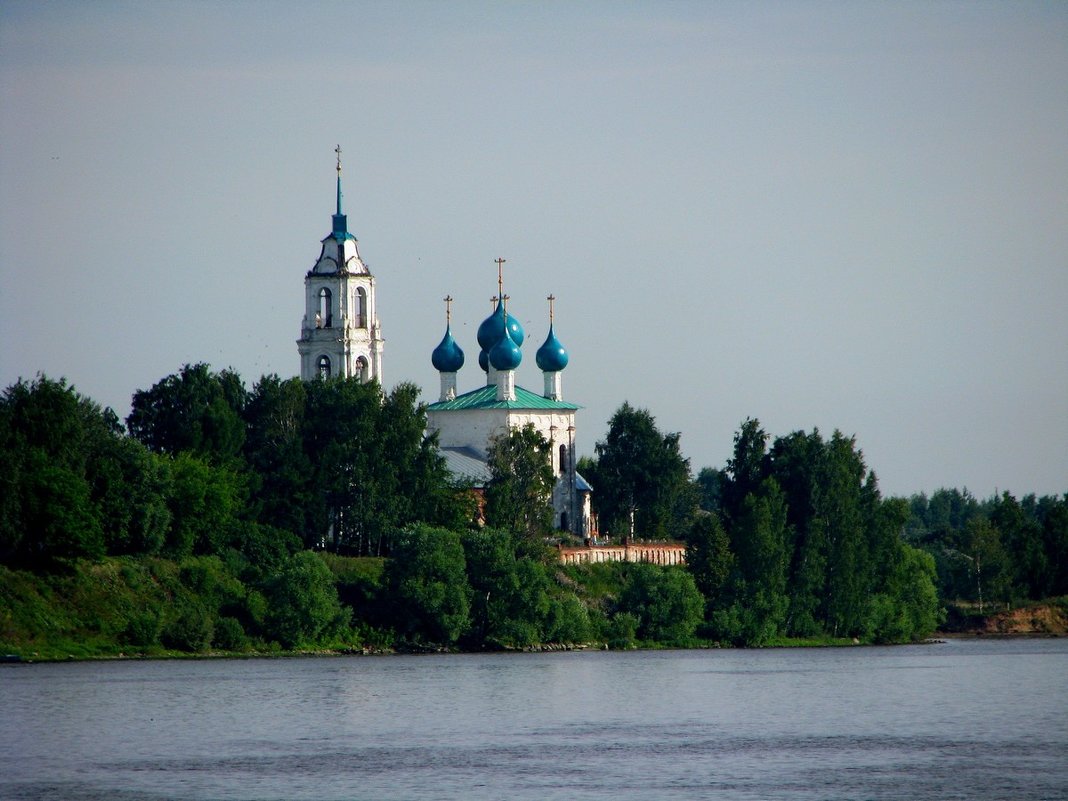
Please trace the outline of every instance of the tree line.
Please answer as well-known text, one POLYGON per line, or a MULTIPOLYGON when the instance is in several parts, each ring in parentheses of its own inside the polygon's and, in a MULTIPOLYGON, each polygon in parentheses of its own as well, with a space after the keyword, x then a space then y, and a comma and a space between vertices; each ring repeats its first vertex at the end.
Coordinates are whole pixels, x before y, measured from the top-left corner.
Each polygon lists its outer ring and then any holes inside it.
POLYGON ((939 592, 943 598, 970 601, 978 606, 981 614, 986 609, 1009 606, 1028 600, 1068 595, 1068 495, 1037 497, 1031 493, 1018 500, 1006 491, 980 502, 966 490, 942 488, 931 494, 914 494, 909 501, 909 516, 905 526, 905 539, 930 554, 936 563, 939 592))
POLYGON ((836 432, 827 440, 818 432, 798 432, 772 440, 756 420, 746 420, 735 437, 733 453, 724 469, 703 468, 694 480, 679 447, 679 435, 660 433, 650 413, 624 405, 612 418, 606 440, 596 446, 597 458, 583 463, 595 488, 594 501, 603 523, 615 530, 686 539, 688 568, 706 602, 700 632, 711 640, 758 646, 788 638, 854 638, 864 641, 903 641, 927 635, 937 626, 939 611, 934 560, 901 537, 909 513, 905 500, 881 498, 875 474, 867 469, 853 439, 836 432))
POLYGON ((611 418, 606 437, 578 467, 591 483, 602 532, 618 538, 681 539, 687 543, 687 568, 617 565, 562 568, 549 545, 567 536, 551 530, 549 445, 531 426, 511 431, 491 442, 490 475, 481 510, 470 487, 454 482, 426 429, 425 409, 411 383, 386 393, 376 384, 341 378, 308 382, 265 375, 248 391, 236 373, 196 363, 134 394, 126 424, 60 380, 18 381, 0 397, 0 452, 8 469, 0 477, 0 565, 58 577, 82 559, 97 573, 119 570, 101 586, 121 585, 141 598, 144 612, 114 624, 120 641, 191 649, 275 642, 287 648, 310 642, 435 643, 473 647, 519 647, 552 640, 572 641, 767 644, 787 638, 899 641, 925 636, 937 626, 942 599, 1013 599, 1065 592, 1066 499, 1001 496, 983 504, 953 490, 906 499, 883 498, 852 437, 798 432, 772 439, 755 419, 743 422, 726 467, 692 474, 676 433, 662 433, 650 412, 623 404, 611 418))

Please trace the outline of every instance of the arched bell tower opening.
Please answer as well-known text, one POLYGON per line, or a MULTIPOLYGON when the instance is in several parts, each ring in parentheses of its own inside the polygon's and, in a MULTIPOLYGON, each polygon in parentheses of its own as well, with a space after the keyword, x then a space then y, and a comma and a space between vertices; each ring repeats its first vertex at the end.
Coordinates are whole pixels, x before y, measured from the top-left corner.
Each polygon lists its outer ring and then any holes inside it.
POLYGON ((357 238, 347 230, 347 217, 342 210, 340 146, 337 152, 337 203, 330 234, 321 240, 321 251, 314 265, 305 275, 305 311, 297 347, 301 362, 300 375, 304 381, 333 376, 354 377, 363 382, 374 380, 382 381, 382 356, 384 344, 377 316, 374 277, 360 256, 357 238))

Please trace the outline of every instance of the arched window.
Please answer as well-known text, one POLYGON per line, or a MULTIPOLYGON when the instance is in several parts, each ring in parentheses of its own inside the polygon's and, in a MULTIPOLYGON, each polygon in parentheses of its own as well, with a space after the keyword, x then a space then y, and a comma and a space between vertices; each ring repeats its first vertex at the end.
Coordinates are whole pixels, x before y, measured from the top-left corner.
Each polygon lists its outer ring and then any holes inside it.
POLYGON ((559 447, 559 471, 561 474, 565 472, 567 467, 567 446, 562 443, 559 447))
POLYGON ((357 328, 367 328, 366 315, 366 291, 361 287, 357 287, 355 297, 355 306, 354 323, 357 328))
POLYGON ((362 383, 367 381, 367 370, 368 364, 365 358, 361 356, 356 359, 354 367, 354 377, 362 383))
POLYGON ((331 373, 331 365, 329 357, 325 355, 321 355, 318 360, 318 374, 321 379, 326 379, 330 377, 331 373))
POLYGON ((332 296, 331 292, 328 288, 324 287, 320 289, 319 298, 318 319, 321 320, 322 326, 328 328, 332 326, 332 296))
POLYGON ((566 511, 561 513, 560 520, 560 524, 559 529, 563 531, 569 531, 569 524, 568 515, 566 511))

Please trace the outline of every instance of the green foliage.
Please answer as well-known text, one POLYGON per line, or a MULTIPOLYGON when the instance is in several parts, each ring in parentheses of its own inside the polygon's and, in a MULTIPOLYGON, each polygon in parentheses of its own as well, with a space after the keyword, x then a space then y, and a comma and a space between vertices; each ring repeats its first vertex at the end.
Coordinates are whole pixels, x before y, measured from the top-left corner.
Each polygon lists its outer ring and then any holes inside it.
POLYGON ((606 440, 596 443, 597 462, 582 464, 596 490, 592 500, 600 516, 602 530, 617 535, 629 534, 632 512, 635 536, 652 539, 682 538, 697 507, 697 492, 690 478, 689 461, 681 455, 679 433, 662 434, 655 425, 655 418, 646 410, 633 408, 626 402, 611 417, 606 440))
POLYGON ((708 513, 696 516, 691 526, 687 539, 687 551, 686 564, 698 588, 707 600, 714 602, 719 601, 723 593, 728 590, 727 583, 733 570, 735 557, 730 548, 730 541, 717 514, 708 513))
POLYGON ((604 629, 604 639, 609 647, 614 650, 622 650, 636 647, 639 628, 641 624, 641 618, 637 613, 623 611, 613 615, 608 619, 604 629))
POLYGON ((172 521, 165 547, 166 553, 173 558, 182 558, 191 554, 218 554, 228 545, 236 517, 241 505, 242 489, 239 476, 228 468, 214 467, 189 453, 180 453, 172 462, 172 488, 168 501, 172 521))
POLYGON ((131 435, 155 452, 173 455, 189 452, 213 463, 225 462, 237 456, 245 439, 245 427, 240 415, 248 397, 240 377, 230 369, 215 374, 204 362, 193 365, 185 364, 178 374, 167 376, 148 390, 139 390, 133 395, 131 412, 126 421, 131 435))
POLYGON ((104 537, 96 510, 91 504, 88 482, 68 468, 51 464, 43 452, 34 448, 24 461, 20 492, 22 504, 20 524, 24 533, 15 552, 31 564, 46 565, 59 560, 83 557, 98 558, 104 554, 104 537))
POLYGON ((342 553, 382 556, 390 553, 392 535, 408 524, 452 522, 462 516, 463 502, 456 497, 443 458, 436 452, 433 440, 425 435, 425 407, 418 403, 418 389, 410 384, 401 384, 385 397, 377 383, 364 384, 354 378, 337 378, 305 384, 307 396, 303 434, 305 454, 314 465, 304 539, 308 547, 326 546, 342 553))
POLYGON ((243 452, 250 474, 249 516, 264 525, 302 535, 309 527, 309 514, 315 490, 313 462, 304 448, 304 431, 307 394, 304 383, 295 378, 283 381, 276 375, 269 375, 257 382, 249 396, 243 412, 247 432, 243 452))
POLYGON ((485 489, 486 505, 485 512, 488 525, 523 534, 534 541, 550 532, 552 523, 551 495, 555 479, 551 466, 551 444, 529 423, 521 428, 512 428, 506 433, 492 439, 489 446, 488 461, 491 477, 485 489))
POLYGON ((211 643, 214 633, 214 621, 210 611, 195 599, 183 599, 179 603, 169 609, 162 629, 161 640, 166 647, 181 651, 196 652, 206 650, 211 643))
POLYGON ((551 642, 568 643, 588 643, 593 637, 594 629, 587 606, 573 593, 566 592, 556 594, 551 600, 551 604, 545 625, 546 639, 551 642))
POLYGON ((888 641, 919 638, 930 633, 937 621, 938 603, 928 584, 927 562, 903 550, 902 533, 909 518, 909 507, 898 499, 882 500, 874 473, 868 472, 854 439, 836 432, 826 441, 817 431, 793 433, 776 439, 768 448, 768 437, 757 420, 746 419, 735 438, 734 453, 720 479, 720 509, 730 547, 725 551, 710 522, 707 531, 694 531, 690 545, 691 568, 707 598, 705 633, 717 639, 743 645, 763 645, 791 638, 858 638, 888 641), (731 564, 729 579, 720 584, 723 564, 731 564))
POLYGON ((268 603, 265 625, 266 634, 286 648, 312 644, 323 638, 334 635, 349 624, 350 613, 341 607, 330 569, 313 553, 305 551, 293 556, 278 574, 265 583, 265 593, 268 603))
POLYGON ((413 640, 448 645, 454 644, 470 626, 470 589, 466 575, 464 550, 458 533, 449 530, 416 524, 403 530, 398 537, 386 570, 386 582, 395 605, 395 629, 413 640))
POLYGON ((673 644, 683 644, 689 641, 703 618, 704 600, 697 588, 691 575, 682 568, 674 567, 663 568, 647 564, 630 565, 627 574, 627 579, 619 601, 619 611, 637 616, 638 622, 637 634, 641 639, 673 644))
POLYGON ((246 649, 250 643, 240 621, 235 617, 219 617, 215 624, 212 645, 217 648, 227 651, 241 651, 246 649))

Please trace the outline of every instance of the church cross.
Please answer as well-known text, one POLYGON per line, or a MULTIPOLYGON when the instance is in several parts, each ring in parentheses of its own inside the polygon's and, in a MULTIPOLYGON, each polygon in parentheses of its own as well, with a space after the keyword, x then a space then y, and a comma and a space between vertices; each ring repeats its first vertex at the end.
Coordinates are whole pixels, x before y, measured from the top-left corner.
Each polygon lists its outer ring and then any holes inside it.
POLYGON ((337 165, 336 169, 339 177, 341 173, 341 149, 339 143, 335 149, 335 152, 337 156, 337 165))
POLYGON ((498 267, 498 285, 499 289, 498 294, 503 296, 503 278, 502 267, 506 260, 502 258, 498 257, 495 261, 498 267))
POLYGON ((554 315, 554 302, 556 298, 552 293, 546 298, 549 302, 550 323, 552 323, 554 315))
POLYGON ((451 323, 451 304, 453 300, 452 295, 448 295, 443 299, 446 304, 447 314, 447 325, 451 323))

